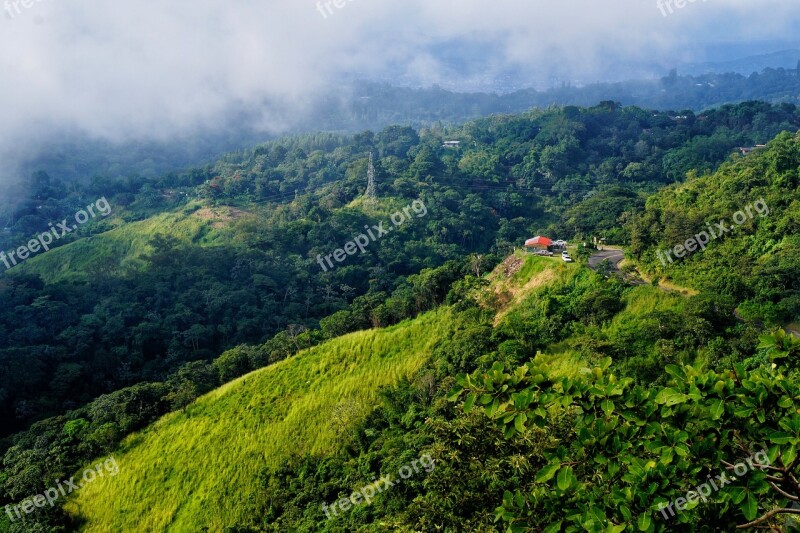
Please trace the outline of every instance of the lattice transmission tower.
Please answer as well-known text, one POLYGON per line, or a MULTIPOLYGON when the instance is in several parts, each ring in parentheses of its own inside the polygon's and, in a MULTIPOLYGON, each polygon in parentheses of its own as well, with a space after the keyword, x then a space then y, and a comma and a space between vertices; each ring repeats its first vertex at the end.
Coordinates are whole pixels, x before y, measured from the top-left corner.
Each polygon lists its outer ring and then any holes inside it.
POLYGON ((376 203, 377 197, 375 179, 375 171, 373 159, 373 154, 374 153, 370 152, 369 157, 368 169, 367 174, 367 186, 365 194, 366 203, 376 203))

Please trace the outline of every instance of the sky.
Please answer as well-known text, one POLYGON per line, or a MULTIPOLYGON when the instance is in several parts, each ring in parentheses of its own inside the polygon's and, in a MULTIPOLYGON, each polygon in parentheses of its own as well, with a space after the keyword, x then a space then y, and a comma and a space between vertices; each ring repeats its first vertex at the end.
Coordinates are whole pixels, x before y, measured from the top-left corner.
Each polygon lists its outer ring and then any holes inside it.
POLYGON ((336 0, 204 0, 157 2, 150 0, 6 0, 0 22, 0 130, 0 186, 19 179, 15 169, 19 161, 36 153, 46 137, 56 131, 77 131, 106 140, 163 139, 224 123, 231 109, 251 109, 253 122, 266 131, 279 132, 318 97, 335 90, 342 77, 403 79, 419 85, 459 84, 451 69, 445 69, 435 50, 462 50, 467 62, 492 49, 491 62, 479 66, 484 76, 510 69, 531 74, 532 81, 553 78, 590 81, 652 74, 652 69, 709 58, 710 43, 718 56, 729 42, 732 50, 762 52, 766 42, 797 40, 800 6, 796 0, 674 0, 660 8, 656 0, 558 0, 336 0))

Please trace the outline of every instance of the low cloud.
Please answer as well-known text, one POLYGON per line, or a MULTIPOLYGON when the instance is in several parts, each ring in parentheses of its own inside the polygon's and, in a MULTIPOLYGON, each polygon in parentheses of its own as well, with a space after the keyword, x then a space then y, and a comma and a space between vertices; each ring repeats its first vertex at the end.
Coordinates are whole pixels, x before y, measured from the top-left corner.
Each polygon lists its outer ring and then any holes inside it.
POLYGON ((703 46, 707 41, 793 39, 800 9, 792 0, 712 0, 690 3, 666 17, 650 0, 535 2, 528 0, 349 0, 323 18, 315 0, 241 0, 235 3, 211 0, 160 3, 150 0, 103 2, 96 0, 35 0, 26 8, 20 0, 8 0, 0 24, 0 101, 4 103, 0 125, 0 153, 6 163, 0 174, 5 183, 14 178, 14 161, 29 156, 50 132, 70 129, 105 139, 163 139, 219 124, 234 110, 263 131, 280 132, 309 109, 317 97, 335 92, 343 78, 401 79, 417 85, 441 84, 456 89, 458 68, 441 56, 443 46, 462 63, 474 60, 483 76, 512 71, 528 77, 530 84, 555 78, 588 81, 638 74, 692 60, 704 60, 703 46))

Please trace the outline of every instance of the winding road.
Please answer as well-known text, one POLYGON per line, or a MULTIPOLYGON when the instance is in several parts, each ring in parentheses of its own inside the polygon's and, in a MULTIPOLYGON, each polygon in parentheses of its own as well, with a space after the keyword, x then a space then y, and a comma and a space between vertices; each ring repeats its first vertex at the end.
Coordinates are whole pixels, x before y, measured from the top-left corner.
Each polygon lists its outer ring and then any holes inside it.
MULTIPOLYGON (((609 260, 615 272, 619 272, 619 264, 624 258, 624 252, 620 249, 607 249, 594 253, 588 260, 588 264, 590 268, 596 271, 601 263, 605 260, 609 260)), ((783 328, 789 333, 796 337, 800 338, 800 331, 788 325, 783 328)), ((635 285, 645 284, 641 280, 630 282, 635 285)), ((741 322, 745 322, 735 311, 736 319, 741 322)), ((763 329, 764 325, 756 320, 756 325, 763 329)), ((666 292, 673 292, 663 287, 659 287, 666 292)))
POLYGON ((615 271, 619 271, 619 264, 624 258, 624 252, 620 249, 606 249, 598 252, 589 257, 588 262, 590 268, 594 269, 595 271, 604 260, 608 259, 612 265, 612 267, 615 271))

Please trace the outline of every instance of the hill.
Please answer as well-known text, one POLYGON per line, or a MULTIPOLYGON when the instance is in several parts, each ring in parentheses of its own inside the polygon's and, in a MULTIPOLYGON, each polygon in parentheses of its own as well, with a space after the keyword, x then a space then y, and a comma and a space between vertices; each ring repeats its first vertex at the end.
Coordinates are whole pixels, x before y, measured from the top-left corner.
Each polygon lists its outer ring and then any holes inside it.
POLYGON ((684 183, 668 187, 648 199, 645 209, 629 222, 632 256, 654 275, 705 292, 725 297, 738 307, 742 317, 775 325, 789 323, 800 317, 800 251, 798 210, 800 194, 800 136, 786 133, 779 136, 765 147, 725 165, 716 172, 691 179, 684 183))
MULTIPOLYGON (((464 91, 461 79, 458 91, 438 87, 414 88, 362 81, 342 81, 335 93, 319 99, 301 118, 287 122, 281 132, 263 131, 263 125, 252 125, 252 117, 260 114, 251 108, 230 110, 228 122, 165 141, 146 140, 117 143, 93 138, 80 131, 57 132, 38 149, 36 155, 22 165, 21 174, 28 175, 42 171, 60 180, 84 182, 99 176, 128 181, 133 176, 152 179, 188 167, 212 163, 226 152, 240 150, 279 136, 320 131, 355 133, 367 130, 380 130, 392 125, 426 128, 439 124, 453 125, 493 114, 515 114, 556 105, 590 106, 602 101, 618 101, 626 106, 632 105, 666 111, 692 110, 700 112, 727 104, 756 100, 777 104, 786 103, 796 104, 800 80, 795 69, 799 55, 794 49, 768 55, 748 57, 734 62, 682 65, 678 74, 657 79, 636 79, 623 82, 593 83, 583 86, 568 84, 546 90, 527 89, 519 85, 464 91)), ((13 219, 15 208, 6 200, 0 198, 0 220, 13 219)), ((261 110, 267 116, 276 110, 261 110)))
MULTIPOLYGON (((681 372, 716 379, 736 392, 744 374, 774 387, 791 387, 769 374, 769 349, 758 345, 761 323, 792 317, 794 255, 770 254, 791 244, 797 164, 795 135, 780 134, 770 145, 718 167, 740 140, 748 144, 798 121, 793 108, 748 103, 700 115, 672 116, 606 103, 591 109, 568 108, 477 121, 456 129, 418 132, 400 126, 348 138, 327 135, 289 139, 221 159, 215 166, 116 193, 114 215, 2 276, 0 291, 6 306, 0 313, 0 352, 6 431, 25 429, 3 441, 3 502, 14 503, 67 476, 92 459, 112 453, 133 469, 133 477, 116 476, 119 503, 146 485, 146 502, 166 505, 152 518, 159 523, 206 523, 213 515, 239 531, 318 530, 322 517, 319 506, 427 454, 443 466, 366 506, 325 523, 330 531, 376 528, 492 530, 495 509, 506 508, 509 520, 541 526, 535 517, 520 515, 505 493, 540 494, 551 478, 532 479, 523 475, 548 466, 561 435, 571 446, 598 429, 594 421, 574 418, 585 408, 613 417, 610 404, 575 404, 596 380, 619 380, 628 403, 644 393, 655 410, 663 388, 682 389, 681 372), (680 295, 547 258, 508 254, 522 238, 534 234, 629 241, 632 256, 645 270, 655 260, 656 243, 687 234, 691 225, 674 215, 655 217, 657 205, 688 212, 697 197, 717 215, 757 186, 777 208, 779 224, 763 235, 775 243, 740 241, 760 266, 779 259, 769 270, 712 268, 711 248, 676 267, 739 276, 720 290, 674 276, 696 290, 680 295), (300 395, 298 409, 337 408, 340 416, 355 415, 333 442, 329 428, 291 420, 293 429, 321 436, 305 453, 287 454, 288 440, 263 445, 285 461, 274 465, 250 452, 263 442, 248 436, 237 449, 249 472, 220 468, 235 478, 228 488, 239 503, 220 502, 212 515, 177 493, 165 493, 151 482, 196 483, 215 488, 224 482, 194 468, 200 443, 215 459, 225 453, 198 434, 207 431, 221 442, 232 442, 222 413, 232 410, 231 422, 285 430, 284 421, 264 418, 275 407, 288 414, 294 402, 241 410, 210 391, 264 366, 257 383, 300 395), (367 376, 379 366, 354 339, 377 338, 397 323, 416 332, 396 339, 402 350, 378 349, 402 369, 388 379, 370 377, 348 382, 349 367, 336 365, 337 376, 375 402, 363 412, 341 404, 334 388, 318 398, 292 377, 290 388, 270 367, 306 378, 305 357, 324 359, 331 348, 337 362, 347 358, 344 345, 362 353, 367 376), (479 392, 485 379, 504 381, 507 369, 522 373, 515 385, 536 386, 526 375, 545 377, 548 420, 522 406, 498 419, 491 393, 479 392), (368 227, 383 223, 393 230, 335 269, 321 269, 317 261, 368 227), (362 198, 370 151, 374 158, 377 200, 362 198), (729 296, 740 286, 763 287, 750 302, 729 296), (681 207, 664 194, 645 199, 669 181, 682 181, 670 189, 681 207), (157 479, 145 474, 150 459, 165 468, 157 479), (444 320, 444 332, 424 326, 432 315, 444 320), (159 463, 153 458, 173 450, 175 462, 159 463), (391 222, 406 208, 407 224, 391 222), (188 415, 198 404, 209 417, 188 415), (458 147, 442 146, 451 137, 462 141, 458 147), (213 415, 227 433, 215 433, 213 415), (489 418, 470 409, 477 401, 489 418), (541 433, 526 424, 539 419, 541 433), (573 385, 580 395, 561 394, 573 385), (469 409, 456 409, 447 396, 469 409)), ((83 512, 102 528, 118 519, 99 508, 95 486, 86 488, 86 506, 39 511, 34 524, 44 532, 73 527, 83 512)), ((575 521, 588 523, 581 506, 600 505, 616 523, 627 521, 626 511, 613 507, 607 484, 572 501, 575 521)), ((39 175, 43 214, 80 201, 52 180, 39 175)), ((664 480, 695 480, 682 468, 658 473, 673 497, 678 489, 664 480)), ((247 403, 263 394, 244 384, 237 380, 231 396, 247 403)), ((574 487, 572 475, 591 485, 589 470, 573 471, 548 498, 574 487)), ((693 450, 708 468, 719 468, 723 451, 693 450)), ((733 524, 742 517, 719 507, 711 514, 733 524)), ((751 235, 770 219, 759 217, 741 225, 751 235)), ((143 506, 131 506, 132 522, 150 519, 143 506)), ((652 450, 637 451, 634 459, 611 450, 624 461, 649 460, 652 450)), ((650 503, 642 496, 636 505, 640 515, 650 503)), ((582 262, 589 250, 581 246, 573 250, 582 262)), ((509 405, 496 389, 497 407, 509 405)), ((725 431, 741 430, 731 418, 725 431)), ((730 455, 730 441, 718 443, 730 455)), ((754 199, 746 204, 758 216, 754 199)))
POLYGON ((379 387, 396 385, 402 378, 412 378, 431 357, 432 349, 453 327, 448 313, 442 309, 386 329, 354 333, 327 342, 267 368, 251 373, 202 397, 182 411, 167 416, 144 431, 130 436, 115 455, 121 471, 117 477, 101 479, 81 491, 68 508, 88 521, 84 531, 197 531, 206 528, 218 532, 231 523, 248 523, 270 505, 260 494, 259 475, 264 468, 275 469, 294 458, 309 455, 328 455, 342 447, 341 438, 350 425, 360 422, 373 408, 379 387))
MULTIPOLYGON (((263 486, 277 505, 247 531, 390 529, 495 530, 491 523, 493 512, 513 530, 565 526, 593 531, 617 530, 635 524, 641 531, 663 531, 678 522, 709 531, 748 523, 783 527, 784 493, 773 489, 758 468, 735 474, 743 479, 731 488, 702 486, 707 477, 755 457, 788 477, 774 477, 773 485, 789 486, 788 475, 797 465, 795 448, 800 436, 795 420, 798 391, 797 344, 766 335, 757 346, 757 324, 736 323, 732 295, 699 283, 697 296, 686 296, 647 286, 628 287, 615 277, 605 279, 580 267, 570 269, 550 259, 509 257, 485 281, 469 277, 455 284, 448 298, 473 333, 438 347, 433 375, 445 386, 452 370, 462 370, 450 399, 463 400, 465 415, 436 400, 428 404, 411 399, 409 387, 399 384, 392 403, 360 429, 372 436, 337 459, 305 458, 286 468, 267 473, 263 486), (329 501, 366 481, 360 469, 379 461, 396 467, 398 459, 427 451, 440 465, 425 481, 402 494, 385 496, 378 504, 326 523, 310 495, 329 501), (713 496, 699 505, 666 510, 694 487, 713 496), (476 405, 491 426, 474 413, 476 405), (481 319, 479 309, 492 311, 481 319)), ((796 216, 797 137, 783 134, 761 152, 731 163, 715 173, 689 180, 653 197, 630 228, 648 228, 655 244, 662 245, 674 234, 685 237, 694 209, 717 215, 732 207, 755 214, 730 240, 721 241, 720 259, 709 248, 676 266, 689 282, 695 272, 736 275, 747 285, 783 283, 771 293, 792 298, 791 285, 753 269, 723 270, 721 266, 747 247, 757 269, 791 240, 796 216), (770 220, 756 201, 776 205, 770 220), (661 218, 652 218, 659 207, 668 213, 661 218), (766 250, 753 235, 764 238, 766 250), (755 192, 758 199, 743 203, 755 192)), ((796 256, 779 254, 783 272, 794 272, 796 256)), ((651 244, 641 256, 653 263, 657 246, 651 244)), ((644 241, 641 233, 632 233, 633 250, 644 241)), ((791 311, 781 299, 771 303, 791 311)))
MULTIPOLYGON (((380 429, 369 430, 386 408, 387 394, 376 395, 382 385, 391 390, 411 382, 417 394, 433 385, 426 394, 442 394, 435 369, 447 364, 445 352, 469 368, 477 364, 446 348, 449 339, 456 339, 475 327, 461 303, 454 308, 443 308, 390 328, 355 333, 326 342, 282 362, 247 375, 197 400, 182 412, 170 414, 140 433, 130 436, 114 454, 121 469, 118 477, 101 479, 81 491, 66 507, 77 518, 87 521, 83 531, 157 530, 161 531, 220 530, 235 523, 245 530, 259 531, 266 525, 262 520, 290 504, 278 505, 274 491, 286 490, 282 483, 276 487, 266 480, 285 471, 288 466, 348 457, 364 445, 365 434, 381 443, 380 429)), ((598 276, 581 266, 564 264, 561 260, 518 253, 508 258, 487 277, 488 282, 468 289, 458 300, 480 302, 495 318, 496 328, 523 343, 533 341, 524 324, 536 324, 531 315, 554 291, 576 295, 598 285, 598 276)), ((636 288, 619 303, 619 314, 605 326, 593 331, 614 337, 636 326, 637 317, 682 308, 684 299, 647 287, 636 288)), ((337 531, 367 519, 364 512, 354 511, 356 517, 325 522, 320 504, 337 499, 336 489, 322 486, 316 492, 304 490, 303 509, 291 509, 291 527, 284 514, 274 525, 276 530, 337 531)), ((581 340, 568 337, 536 357, 556 375, 576 377, 589 356, 581 340)), ((333 477, 327 485, 356 487, 369 482, 370 473, 358 470, 345 477, 337 476, 333 467, 316 466, 313 471, 299 476, 316 478, 326 471, 333 477)), ((402 446, 385 442, 377 446, 384 454, 399 454, 402 446)), ((378 506, 369 513, 387 517, 378 506)), ((370 460, 385 475, 386 468, 370 460)), ((416 424, 408 432, 421 431, 416 424)))
POLYGON ((666 184, 683 180, 689 171, 711 172, 738 147, 764 143, 781 131, 800 129, 800 115, 794 107, 750 102, 693 115, 653 112, 606 102, 591 108, 556 108, 513 116, 496 116, 455 127, 435 127, 418 131, 401 125, 351 136, 324 133, 282 139, 222 158, 211 166, 140 181, 97 177, 85 185, 67 184, 42 172, 32 177, 33 197, 10 228, 0 235, 0 250, 12 250, 98 198, 107 198, 113 214, 84 225, 57 241, 58 246, 0 274, 0 298, 9 304, 0 311, 0 376, 3 380, 0 435, 7 436, 34 423, 88 404, 99 396, 144 382, 164 382, 185 364, 211 360, 237 345, 274 342, 292 347, 286 340, 298 331, 307 345, 326 317, 330 326, 321 338, 374 326, 391 325, 442 302, 449 282, 467 273, 470 254, 478 254, 489 267, 529 236, 539 234, 585 239, 602 234, 609 243, 626 239, 619 221, 625 212, 642 205, 646 196, 666 184), (335 268, 321 269, 319 262, 369 227, 391 224, 394 230, 335 268), (377 203, 363 203, 370 152, 374 157, 377 203), (418 202, 426 208, 395 229, 391 216, 418 202), (442 267, 452 260, 459 266, 411 282, 422 270, 442 267), (446 139, 459 141, 458 148, 443 146, 446 139), (16 368, 25 361, 23 378, 16 368))

